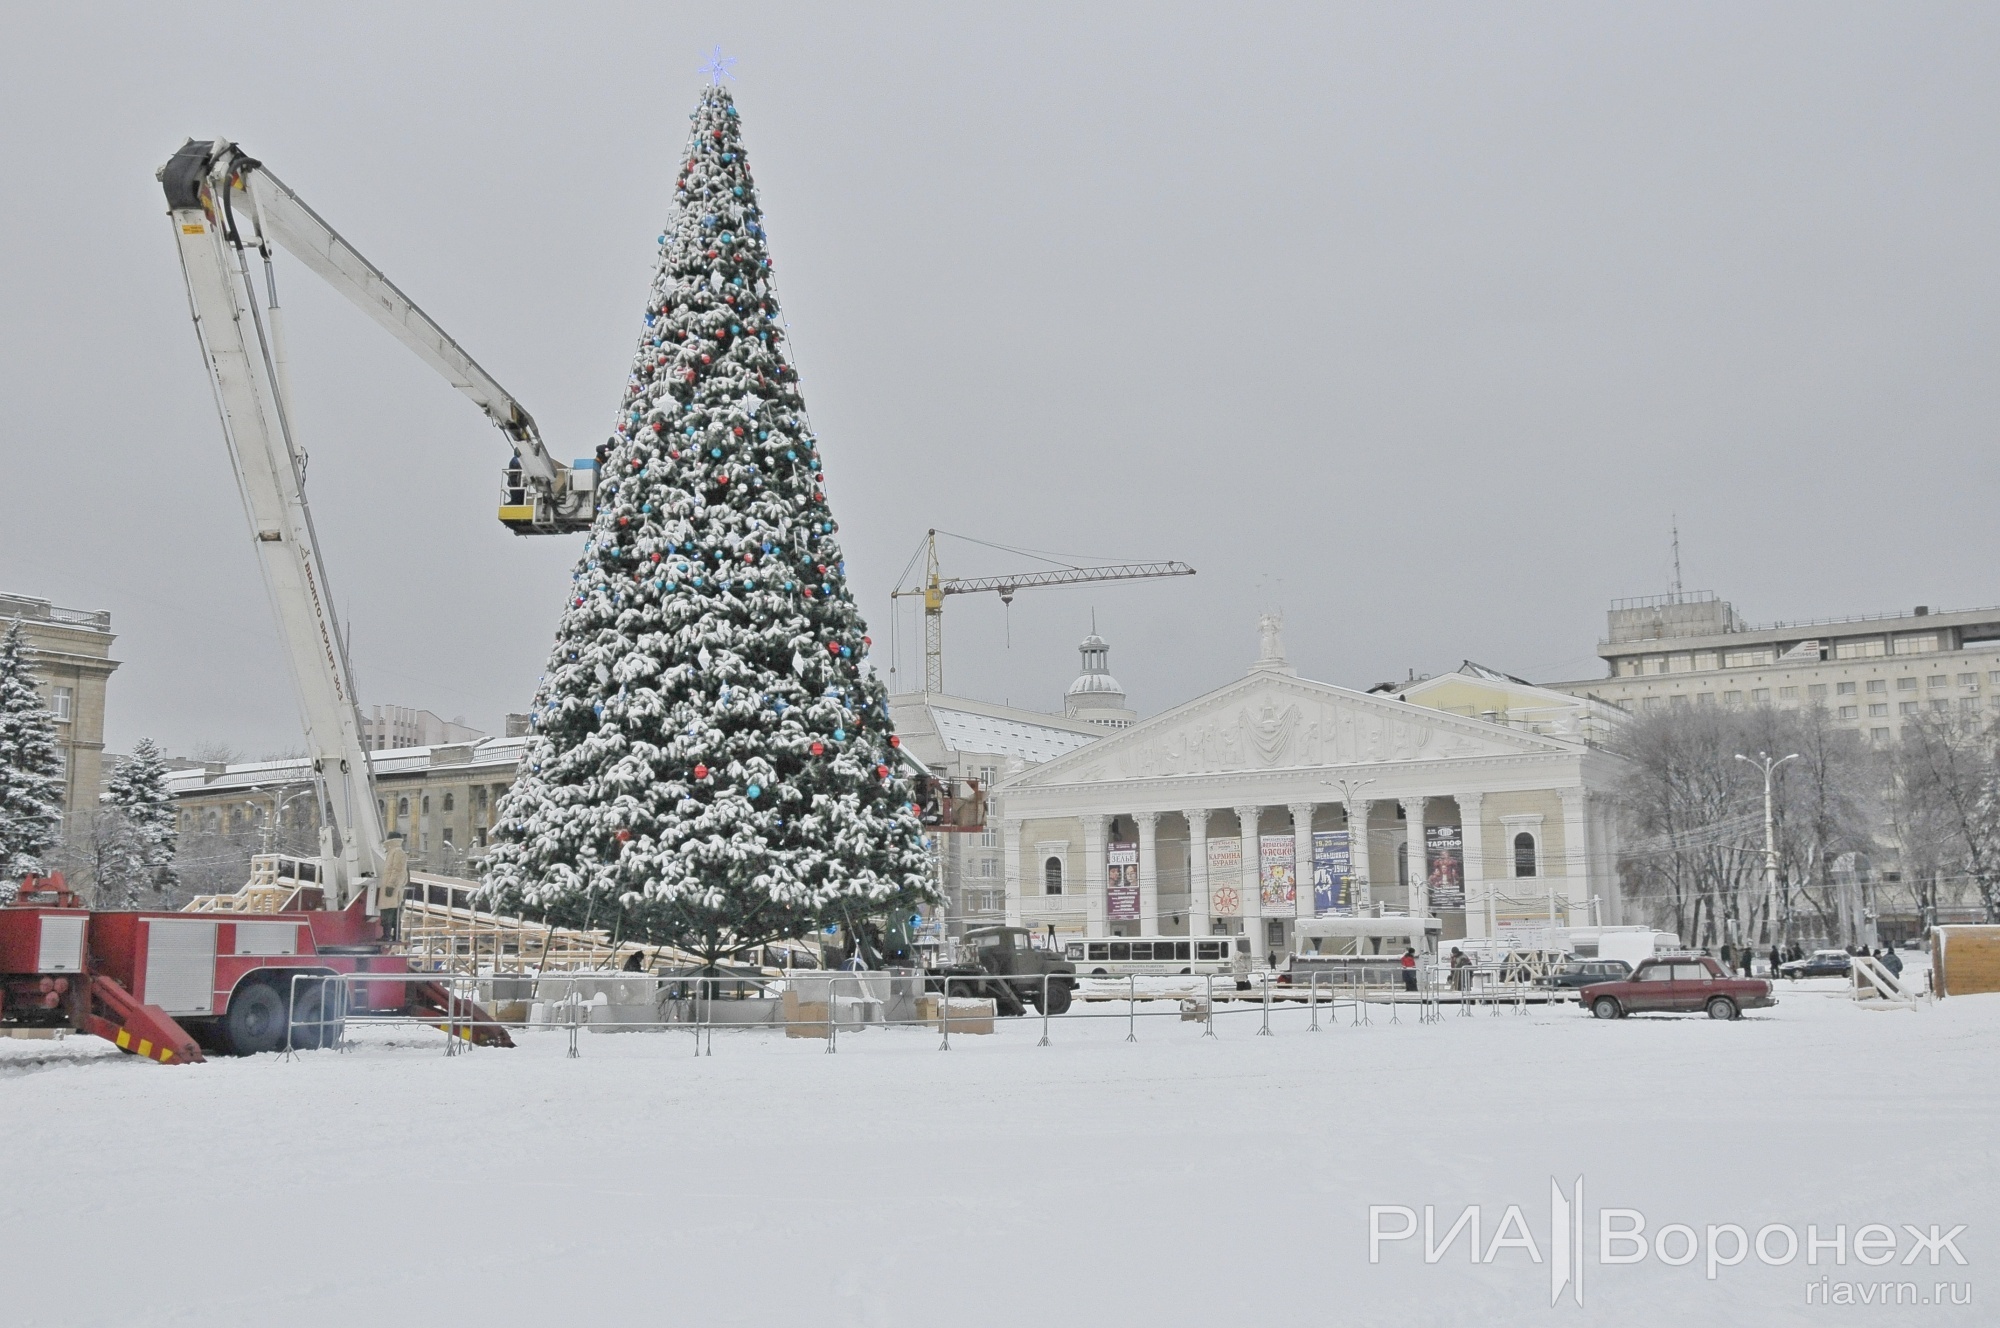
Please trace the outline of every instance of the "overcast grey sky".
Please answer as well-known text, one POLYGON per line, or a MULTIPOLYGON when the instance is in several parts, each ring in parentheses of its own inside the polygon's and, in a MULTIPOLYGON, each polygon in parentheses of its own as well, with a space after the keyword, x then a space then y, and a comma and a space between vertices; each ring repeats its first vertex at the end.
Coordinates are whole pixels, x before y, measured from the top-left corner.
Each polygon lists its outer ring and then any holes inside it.
MULTIPOLYGON (((1091 558, 1180 557, 1201 569, 1195 580, 1022 593, 1007 622, 993 597, 952 601, 945 622, 950 689, 1053 709, 1093 609, 1136 708, 1152 713, 1238 674, 1254 656, 1257 607, 1282 607, 1291 657, 1308 676, 1358 686, 1471 658, 1541 680, 1592 675, 1608 599, 1667 590, 1671 515, 1679 513, 1688 588, 1715 588, 1754 620, 1998 602, 1994 508, 2000 348, 2000 9, 1990 5, 803 5, 757 4, 8 6, 0 73, 15 218, 0 258, 1 589, 112 612, 118 639, 107 739, 273 751, 298 743, 295 709, 195 345, 154 170, 186 136, 237 138, 378 263, 534 411, 559 455, 584 455, 605 434, 625 376, 704 53, 717 42, 740 59, 736 88, 806 392, 862 606, 885 640, 887 590, 928 526, 1091 558)), ((575 542, 513 538, 493 518, 502 441, 473 408, 296 265, 283 269, 314 505, 339 606, 353 624, 362 701, 423 706, 490 728, 530 699, 561 605, 575 542)), ((1020 559, 951 545, 947 573, 1007 572, 1020 559)))

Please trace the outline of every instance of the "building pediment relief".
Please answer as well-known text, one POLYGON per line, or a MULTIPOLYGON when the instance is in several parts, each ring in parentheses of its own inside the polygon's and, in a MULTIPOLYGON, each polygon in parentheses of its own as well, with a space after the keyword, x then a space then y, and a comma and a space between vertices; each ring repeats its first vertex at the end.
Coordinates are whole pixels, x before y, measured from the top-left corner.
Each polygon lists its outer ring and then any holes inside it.
POLYGON ((1385 762, 1502 756, 1573 751, 1572 744, 1304 679, 1266 674, 1246 679, 1032 771, 1018 781, 1020 788, 1179 776, 1303 769, 1385 762))

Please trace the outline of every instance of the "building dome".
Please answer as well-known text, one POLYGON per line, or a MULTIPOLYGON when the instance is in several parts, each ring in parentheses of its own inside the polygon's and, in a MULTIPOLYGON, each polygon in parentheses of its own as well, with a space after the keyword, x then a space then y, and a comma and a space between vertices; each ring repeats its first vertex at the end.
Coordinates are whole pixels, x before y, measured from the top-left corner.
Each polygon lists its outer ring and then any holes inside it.
POLYGON ((1126 728, 1136 721, 1136 712, 1127 708, 1125 690, 1108 671, 1108 643, 1093 631, 1079 646, 1083 671, 1067 688, 1064 695, 1064 714, 1110 729, 1126 728))

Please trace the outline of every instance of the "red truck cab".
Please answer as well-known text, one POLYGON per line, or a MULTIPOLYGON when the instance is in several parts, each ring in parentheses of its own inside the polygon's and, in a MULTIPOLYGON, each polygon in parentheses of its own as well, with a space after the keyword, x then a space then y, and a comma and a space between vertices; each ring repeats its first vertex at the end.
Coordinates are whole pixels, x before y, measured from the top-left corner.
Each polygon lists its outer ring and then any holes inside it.
POLYGON ((1580 989, 1580 1004, 1599 1019, 1617 1019, 1631 1013, 1705 1013, 1712 1019, 1726 1020, 1737 1018, 1743 1010, 1774 1006, 1773 984, 1766 980, 1728 976, 1713 959, 1694 955, 1668 955, 1645 960, 1627 979, 1594 984, 1580 989))

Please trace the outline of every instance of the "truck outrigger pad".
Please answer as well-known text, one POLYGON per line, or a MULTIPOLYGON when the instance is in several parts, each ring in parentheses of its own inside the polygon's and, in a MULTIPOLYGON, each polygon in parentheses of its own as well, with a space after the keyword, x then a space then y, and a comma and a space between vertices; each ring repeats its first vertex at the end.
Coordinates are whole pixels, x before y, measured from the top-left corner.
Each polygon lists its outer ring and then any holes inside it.
POLYGON ((159 1008, 141 1003, 112 978, 100 974, 89 977, 85 997, 89 1003, 82 1021, 82 1030, 112 1042, 123 1051, 164 1064, 200 1062, 205 1059, 197 1042, 170 1016, 159 1008), (115 1018, 98 1014, 99 1006, 109 1011, 115 1018))

